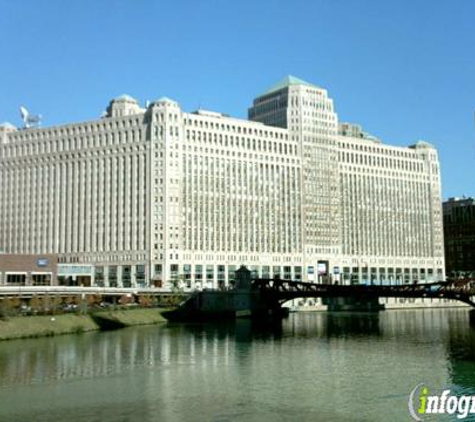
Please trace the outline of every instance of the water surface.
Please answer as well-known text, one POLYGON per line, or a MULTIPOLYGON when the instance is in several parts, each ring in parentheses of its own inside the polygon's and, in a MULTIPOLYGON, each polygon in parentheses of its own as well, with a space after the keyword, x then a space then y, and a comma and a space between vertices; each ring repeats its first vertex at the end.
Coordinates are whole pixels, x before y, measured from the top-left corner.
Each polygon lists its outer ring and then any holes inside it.
POLYGON ((379 314, 359 314, 297 313, 277 325, 258 325, 247 320, 216 324, 176 324, 132 328, 111 332, 0 342, 0 421, 144 421, 409 421, 407 397, 413 387, 422 382, 440 389, 446 385, 475 394, 475 329, 470 326, 468 309, 439 309, 435 310, 387 311, 379 314))

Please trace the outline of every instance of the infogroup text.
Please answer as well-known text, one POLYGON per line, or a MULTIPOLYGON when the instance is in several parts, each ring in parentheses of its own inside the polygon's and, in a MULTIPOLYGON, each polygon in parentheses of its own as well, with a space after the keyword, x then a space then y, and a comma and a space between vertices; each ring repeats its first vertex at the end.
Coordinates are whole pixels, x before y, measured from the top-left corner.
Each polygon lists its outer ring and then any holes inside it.
POLYGON ((413 419, 417 421, 424 421, 424 416, 427 415, 441 414, 456 415, 457 419, 461 420, 466 418, 470 415, 475 413, 475 396, 467 395, 463 395, 459 396, 452 394, 450 389, 446 389, 438 394, 431 394, 430 388, 424 384, 418 384, 411 392, 409 396, 408 403, 409 411, 413 419))

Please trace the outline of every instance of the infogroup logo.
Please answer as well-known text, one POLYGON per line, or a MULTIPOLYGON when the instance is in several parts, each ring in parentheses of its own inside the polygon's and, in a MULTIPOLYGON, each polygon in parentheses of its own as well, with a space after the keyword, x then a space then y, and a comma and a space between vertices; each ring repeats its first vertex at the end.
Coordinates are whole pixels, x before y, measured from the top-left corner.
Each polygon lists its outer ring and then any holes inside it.
POLYGON ((427 415, 443 414, 456 415, 457 419, 461 420, 466 418, 470 415, 475 414, 475 396, 469 395, 464 395, 458 396, 451 394, 451 390, 446 389, 437 394, 431 394, 431 389, 422 382, 414 388, 409 395, 408 404, 409 411, 413 419, 417 421, 425 421, 424 416, 427 415))

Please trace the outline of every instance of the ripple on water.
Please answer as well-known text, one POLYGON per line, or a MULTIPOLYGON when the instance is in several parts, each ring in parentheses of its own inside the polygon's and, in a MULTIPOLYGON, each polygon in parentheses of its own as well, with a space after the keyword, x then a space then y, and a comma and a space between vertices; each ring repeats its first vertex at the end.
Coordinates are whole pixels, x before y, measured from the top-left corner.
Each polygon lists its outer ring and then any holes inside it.
POLYGON ((267 326, 246 321, 215 324, 174 324, 158 327, 140 327, 112 332, 4 342, 0 350, 0 420, 5 420, 144 421, 182 421, 193 420, 234 421, 267 420, 408 421, 407 397, 412 388, 423 381, 435 388, 451 385, 457 392, 475 394, 475 334, 469 324, 467 310, 439 310, 390 311, 379 314, 338 314, 316 313, 293 314, 281 323, 267 326))

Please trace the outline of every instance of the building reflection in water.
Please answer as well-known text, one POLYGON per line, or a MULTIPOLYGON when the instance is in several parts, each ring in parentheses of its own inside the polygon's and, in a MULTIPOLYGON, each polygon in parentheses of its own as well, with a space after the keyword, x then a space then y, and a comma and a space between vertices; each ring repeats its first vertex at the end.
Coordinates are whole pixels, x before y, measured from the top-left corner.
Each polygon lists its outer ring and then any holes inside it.
POLYGON ((475 309, 465 313, 453 313, 449 316, 448 321, 449 328, 448 332, 447 351, 448 359, 450 363, 450 369, 451 381, 454 386, 458 388, 459 393, 475 395, 475 309))
POLYGON ((458 310, 451 313, 447 311, 448 319, 440 318, 440 311, 413 312, 412 318, 408 318, 404 311, 388 311, 384 313, 303 313, 285 320, 272 323, 260 323, 244 319, 231 322, 200 324, 183 324, 125 329, 120 331, 3 342, 0 351, 0 385, 40 383, 78 377, 100 377, 144 367, 167 366, 171 361, 178 362, 185 361, 189 364, 210 364, 209 356, 216 357, 211 363, 229 364, 231 358, 246 356, 240 352, 246 349, 244 344, 249 343, 249 347, 262 344, 285 345, 285 339, 342 340, 346 338, 372 340, 379 337, 407 342, 422 339, 429 341, 440 340, 442 329, 442 338, 447 338, 447 344, 440 343, 440 347, 447 347, 448 355, 459 360, 475 361, 475 327, 467 330, 467 315, 458 310), (240 345, 236 353, 236 344, 240 345))
POLYGON ((229 419, 251 417, 264 410, 270 415, 285 417, 287 409, 300 412, 302 418, 314 416, 313 412, 318 410, 321 419, 332 420, 336 392, 346 398, 339 412, 340 420, 350 420, 353 412, 376 412, 366 415, 366 420, 377 420, 377 409, 389 409, 386 420, 401 420, 399 412, 406 407, 408 391, 422 381, 437 387, 452 383, 464 388, 475 385, 475 329, 468 324, 468 310, 387 311, 378 314, 312 313, 299 313, 277 323, 265 324, 247 320, 208 324, 174 324, 126 329, 112 332, 4 342, 0 346, 0 401, 10 405, 0 409, 0 420, 25 420, 33 412, 37 421, 59 419, 74 412, 76 420, 187 420, 206 409, 202 419, 229 419), (24 394, 29 398, 28 410, 23 406, 24 394), (365 405, 371 397, 374 410, 365 405), (48 402, 50 396, 55 398, 54 405, 48 402), (292 400, 297 394, 299 401, 292 400))

